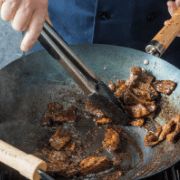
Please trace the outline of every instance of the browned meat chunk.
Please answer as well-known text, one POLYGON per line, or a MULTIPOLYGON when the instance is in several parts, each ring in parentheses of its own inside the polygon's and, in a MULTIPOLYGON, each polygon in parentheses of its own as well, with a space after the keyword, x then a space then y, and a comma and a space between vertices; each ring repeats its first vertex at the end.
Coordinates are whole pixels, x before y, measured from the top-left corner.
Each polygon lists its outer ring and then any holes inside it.
POLYGON ((158 128, 157 129, 155 133, 153 132, 147 132, 149 133, 145 136, 144 143, 147 146, 153 146, 157 144, 166 139, 169 142, 174 142, 176 139, 180 134, 180 115, 176 115, 178 116, 173 117, 170 121, 163 126, 158 128))
POLYGON ((127 85, 126 87, 125 83, 123 83, 119 86, 118 86, 114 94, 115 94, 116 97, 121 98, 127 89, 127 85))
POLYGON ((130 122, 131 125, 133 126, 142 127, 144 124, 144 119, 142 118, 137 119, 135 120, 130 122))
POLYGON ((96 124, 101 125, 108 124, 112 122, 112 119, 105 117, 101 117, 103 118, 100 118, 96 120, 96 124))
POLYGON ((63 123, 64 122, 76 121, 77 118, 76 109, 77 111, 76 107, 72 106, 65 110, 63 110, 63 106, 59 105, 61 104, 55 103, 50 103, 48 106, 48 112, 45 113, 43 120, 43 124, 45 125, 49 123, 50 121, 63 123))
POLYGON ((140 118, 148 116, 150 113, 146 107, 144 105, 140 104, 135 104, 137 105, 127 106, 126 107, 127 111, 129 114, 130 115, 134 118, 140 118))
POLYGON ((176 87, 176 83, 170 80, 157 80, 159 81, 155 81, 154 86, 157 91, 164 94, 169 95, 173 92, 176 87))
POLYGON ((150 131, 151 132, 147 132, 149 133, 145 136, 144 141, 144 145, 147 146, 154 146, 158 144, 159 142, 158 135, 157 137, 155 133, 150 131))
POLYGON ((52 147, 57 150, 59 150, 66 146, 71 140, 71 139, 70 135, 66 134, 63 134, 59 128, 55 133, 50 139, 49 142, 51 146, 52 147))
POLYGON ((116 170, 118 171, 113 172, 108 175, 104 175, 106 176, 101 179, 103 180, 120 180, 120 178, 122 175, 123 174, 122 171, 116 170))
POLYGON ((109 89, 113 92, 115 92, 116 88, 116 86, 111 80, 108 84, 109 89))
POLYGON ((82 174, 86 174, 95 173, 105 170, 111 167, 112 163, 107 157, 103 156, 90 156, 84 159, 80 162, 80 170, 82 174))
POLYGON ((128 80, 126 81, 126 85, 129 86, 129 87, 134 85, 142 73, 142 69, 139 67, 132 67, 130 71, 130 76, 128 80))
POLYGON ((111 128, 110 128, 106 129, 106 130, 104 139, 102 143, 103 144, 103 148, 109 151, 114 151, 118 149, 120 144, 120 137, 119 132, 118 132, 115 130, 111 128))
POLYGON ((48 155, 48 160, 49 162, 64 161, 68 160, 68 158, 67 154, 63 151, 58 151, 52 150, 54 151, 50 151, 48 155))
POLYGON ((101 110, 96 108, 90 101, 86 101, 85 105, 85 109, 90 113, 93 115, 95 115, 97 117, 103 117, 104 115, 104 114, 101 110))

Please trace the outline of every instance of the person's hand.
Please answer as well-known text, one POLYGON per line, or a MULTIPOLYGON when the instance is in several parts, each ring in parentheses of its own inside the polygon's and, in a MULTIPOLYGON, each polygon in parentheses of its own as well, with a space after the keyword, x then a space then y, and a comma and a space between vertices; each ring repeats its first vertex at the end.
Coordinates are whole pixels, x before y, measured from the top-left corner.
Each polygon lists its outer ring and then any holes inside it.
POLYGON ((168 10, 171 16, 172 16, 177 9, 179 6, 180 8, 180 0, 177 0, 173 1, 169 1, 167 2, 168 10))
MULTIPOLYGON (((179 6, 180 8, 180 0, 177 0, 173 1, 169 1, 167 2, 168 10, 171 16, 172 16, 177 9, 179 6)), ((166 22, 165 20, 165 24, 168 24, 168 19, 166 22)), ((178 34, 178 37, 180 37, 180 34, 178 34)))
POLYGON ((23 32, 26 31, 25 35, 23 39, 20 47, 22 51, 28 51, 34 44, 37 40, 42 29, 44 22, 48 17, 48 0, 0 0, 1 14, 2 19, 6 21, 11 21, 13 29, 17 31, 23 32))

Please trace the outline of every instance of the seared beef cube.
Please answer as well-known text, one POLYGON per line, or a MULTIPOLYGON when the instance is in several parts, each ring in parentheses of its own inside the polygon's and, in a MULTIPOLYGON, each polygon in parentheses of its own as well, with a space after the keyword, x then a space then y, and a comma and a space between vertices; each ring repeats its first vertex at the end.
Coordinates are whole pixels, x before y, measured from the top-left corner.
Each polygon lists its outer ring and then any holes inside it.
POLYGON ((106 129, 106 130, 104 139, 102 143, 103 144, 103 148, 109 151, 114 151, 118 149, 120 144, 120 137, 119 132, 118 132, 115 130, 111 128, 110 128, 106 129))
POLYGON ((75 121, 77 120, 76 107, 72 106, 68 108, 68 109, 58 113, 54 114, 53 119, 54 122, 62 122, 60 123, 66 122, 75 121))
POLYGON ((67 134, 63 134, 59 128, 55 133, 50 139, 49 142, 51 146, 52 147, 57 150, 59 150, 66 146, 71 140, 71 136, 67 134))
POLYGON ((101 110, 96 108, 90 101, 86 101, 85 105, 85 109, 90 113, 93 115, 97 116, 98 117, 103 117, 104 115, 104 114, 101 110))
POLYGON ((82 174, 87 175, 85 174, 95 173, 105 170, 111 167, 112 163, 107 157, 103 156, 90 156, 84 159, 80 162, 80 170, 82 174))
POLYGON ((54 151, 50 151, 48 155, 48 161, 54 163, 52 162, 60 161, 64 161, 68 160, 68 155, 64 152, 66 151, 58 151, 52 150, 54 151))
POLYGON ((155 89, 159 92, 163 94, 169 95, 173 92, 176 87, 177 84, 174 82, 170 80, 157 80, 159 81, 155 81, 154 84, 155 89))
POLYGON ((108 84, 109 89, 113 92, 116 90, 116 86, 111 80, 108 84))
POLYGON ((130 76, 128 80, 126 81, 126 85, 130 87, 133 86, 141 75, 142 73, 142 69, 139 67, 132 67, 130 71, 130 76))
POLYGON ((157 137, 155 133, 150 131, 151 132, 147 132, 149 133, 145 136, 144 141, 144 145, 147 146, 154 146, 158 144, 159 142, 158 135, 157 137))
POLYGON ((116 97, 121 98, 127 89, 127 85, 126 87, 125 83, 123 83, 117 87, 115 93, 114 93, 116 97))
POLYGON ((108 124, 112 122, 112 119, 105 117, 101 117, 103 118, 99 118, 96 120, 96 124, 101 125, 108 124))
POLYGON ((139 119, 134 120, 129 123, 133 126, 140 127, 142 127, 144 124, 144 119, 143 118, 139 118, 139 119))
POLYGON ((104 176, 102 179, 103 180, 119 180, 122 178, 120 178, 122 175, 123 174, 122 171, 118 170, 116 171, 104 176))
POLYGON ((138 105, 126 106, 127 111, 131 117, 132 116, 134 118, 140 118, 148 116, 150 113, 147 108, 143 105, 141 104, 136 104, 138 105))

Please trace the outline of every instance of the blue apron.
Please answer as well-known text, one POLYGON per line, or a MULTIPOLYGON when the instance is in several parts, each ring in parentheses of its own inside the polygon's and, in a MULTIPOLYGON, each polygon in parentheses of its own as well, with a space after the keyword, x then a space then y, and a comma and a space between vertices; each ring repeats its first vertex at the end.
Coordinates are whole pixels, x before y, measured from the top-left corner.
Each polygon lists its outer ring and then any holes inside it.
MULTIPOLYGON (((69 44, 99 43, 119 45, 133 48, 138 49, 144 51, 145 46, 160 29, 166 19, 170 18, 168 13, 166 4, 166 0, 121 0, 53 0, 49 0, 49 7, 50 17, 56 30, 60 33, 69 44)), ((178 56, 180 59, 180 39, 177 39, 165 54, 164 58, 180 67, 180 61, 178 61, 178 56)))

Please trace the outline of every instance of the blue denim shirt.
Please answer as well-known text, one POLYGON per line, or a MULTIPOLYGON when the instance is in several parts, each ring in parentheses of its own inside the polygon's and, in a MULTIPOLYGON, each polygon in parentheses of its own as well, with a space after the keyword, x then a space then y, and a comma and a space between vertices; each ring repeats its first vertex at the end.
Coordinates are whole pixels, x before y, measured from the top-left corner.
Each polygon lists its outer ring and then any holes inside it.
MULTIPOLYGON (((170 17, 168 13, 166 4, 166 0, 107 0, 49 0, 49 7, 50 17, 56 30, 61 34, 68 43, 73 44, 96 43, 111 44, 125 46, 145 51, 144 50, 145 46, 160 29, 163 25, 164 21, 170 17)), ((168 60, 172 63, 180 63, 177 58, 180 58, 180 39, 177 39, 172 45, 163 57, 168 60)))

